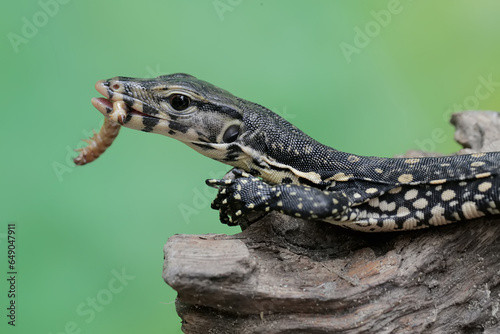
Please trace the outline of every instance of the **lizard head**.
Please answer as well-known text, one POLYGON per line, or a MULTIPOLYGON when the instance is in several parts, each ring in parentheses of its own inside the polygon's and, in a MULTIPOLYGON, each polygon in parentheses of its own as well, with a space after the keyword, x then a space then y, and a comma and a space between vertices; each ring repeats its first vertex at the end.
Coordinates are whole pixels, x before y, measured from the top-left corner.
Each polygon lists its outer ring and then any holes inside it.
POLYGON ((242 114, 237 105, 239 100, 228 92, 186 74, 180 74, 165 75, 152 79, 140 79, 124 77, 115 77, 108 80, 101 80, 96 83, 96 89, 106 98, 95 98, 91 101, 95 107, 107 117, 123 126, 137 130, 165 135, 181 141, 210 157, 219 160, 227 159, 227 152, 242 132, 242 114))
MULTIPOLYGON (((292 183, 302 176, 296 168, 282 161, 305 163, 305 155, 297 155, 297 147, 305 147, 312 151, 315 145, 309 145, 313 140, 276 114, 257 104, 241 99, 222 89, 187 74, 172 74, 150 79, 140 79, 124 77, 115 77, 108 80, 101 80, 96 83, 96 88, 105 98, 93 98, 92 103, 103 115, 126 127, 147 132, 156 133, 172 137, 186 144, 206 156, 262 177, 271 182, 282 182, 285 177, 292 183), (287 155, 291 157, 284 159, 276 159, 287 155)), ((315 174, 313 180, 307 177, 315 183, 320 181, 315 174)))

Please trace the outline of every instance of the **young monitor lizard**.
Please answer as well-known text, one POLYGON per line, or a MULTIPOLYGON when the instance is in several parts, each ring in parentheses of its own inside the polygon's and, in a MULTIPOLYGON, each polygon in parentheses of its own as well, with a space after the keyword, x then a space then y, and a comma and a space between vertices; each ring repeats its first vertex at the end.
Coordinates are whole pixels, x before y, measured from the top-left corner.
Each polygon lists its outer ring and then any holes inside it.
POLYGON ((97 82, 96 89, 105 97, 93 99, 94 106, 113 124, 117 123, 128 128, 165 135, 181 141, 204 155, 234 167, 235 179, 207 180, 207 184, 218 187, 220 191, 211 206, 219 211, 222 223, 234 225, 246 214, 253 211, 267 212, 273 210, 304 219, 324 221, 351 229, 372 232, 419 229, 499 213, 500 152, 440 157, 410 158, 384 158, 360 156, 339 151, 319 143, 276 114, 259 105, 239 98, 226 91, 186 74, 172 74, 150 79, 119 77, 97 82))

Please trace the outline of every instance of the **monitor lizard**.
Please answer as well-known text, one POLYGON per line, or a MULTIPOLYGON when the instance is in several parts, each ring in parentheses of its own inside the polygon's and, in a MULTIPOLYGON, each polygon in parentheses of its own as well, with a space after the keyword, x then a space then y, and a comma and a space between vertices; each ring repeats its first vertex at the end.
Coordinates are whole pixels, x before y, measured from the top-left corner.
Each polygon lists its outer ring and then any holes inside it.
MULTIPOLYGON (((233 167, 233 178, 209 179, 206 183, 219 189, 211 208, 219 210, 221 222, 237 226, 242 217, 253 211, 265 212, 276 211, 303 219, 324 221, 350 229, 369 232, 410 230, 442 225, 483 216, 499 214, 500 152, 479 153, 453 156, 412 158, 384 158, 358 155, 342 152, 318 142, 275 113, 260 105, 237 97, 225 90, 186 74, 179 73, 150 79, 119 77, 97 81, 96 88, 105 98, 93 98, 92 103, 107 119, 110 135, 117 135, 116 124, 140 131, 160 134, 177 139, 204 155, 233 167)), ((98 154, 111 144, 114 137, 107 141, 99 138, 105 145, 98 154)))

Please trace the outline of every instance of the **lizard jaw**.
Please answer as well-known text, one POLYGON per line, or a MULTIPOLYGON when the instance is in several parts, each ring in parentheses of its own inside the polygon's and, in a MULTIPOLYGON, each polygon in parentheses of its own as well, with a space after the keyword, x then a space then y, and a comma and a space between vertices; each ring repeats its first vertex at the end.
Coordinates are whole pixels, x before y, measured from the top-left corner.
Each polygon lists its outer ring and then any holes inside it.
POLYGON ((108 84, 106 80, 100 80, 94 85, 97 91, 105 97, 103 98, 92 98, 91 102, 95 108, 105 116, 118 123, 121 125, 123 125, 132 118, 159 118, 152 115, 146 114, 136 108, 127 106, 122 99, 113 101, 113 98, 110 98, 108 90, 108 84))
MULTIPOLYGON (((145 132, 150 132, 159 134, 174 138, 185 143, 194 143, 198 141, 192 139, 200 137, 193 130, 181 124, 174 119, 170 119, 159 114, 155 115, 148 114, 143 112, 141 102, 135 99, 133 103, 127 103, 123 100, 128 96, 121 93, 117 93, 110 90, 110 80, 100 80, 95 85, 96 90, 105 97, 93 98, 91 101, 94 107, 106 118, 113 122, 125 127, 145 132)), ((200 141, 198 144, 208 146, 210 143, 200 141)))
POLYGON ((91 102, 92 102, 93 106, 106 117, 110 117, 108 115, 112 112, 113 108, 112 102, 109 99, 110 97, 108 93, 107 88, 105 84, 105 80, 99 80, 95 85, 95 89, 101 94, 105 97, 103 98, 92 98, 91 102))

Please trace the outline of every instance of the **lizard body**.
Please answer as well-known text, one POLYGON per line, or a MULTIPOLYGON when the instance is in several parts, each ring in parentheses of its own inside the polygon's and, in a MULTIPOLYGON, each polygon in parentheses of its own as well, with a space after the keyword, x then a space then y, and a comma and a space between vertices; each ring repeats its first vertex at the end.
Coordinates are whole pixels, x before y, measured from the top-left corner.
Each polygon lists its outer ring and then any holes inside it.
POLYGON ((318 142, 276 114, 260 105, 239 98, 224 90, 186 74, 173 74, 150 79, 139 79, 120 77, 99 81, 95 87, 105 98, 93 99, 93 104, 105 117, 125 127, 169 136, 181 141, 204 155, 234 167, 235 179, 207 180, 207 184, 218 187, 219 192, 211 207, 220 211, 221 222, 236 226, 240 218, 252 211, 276 211, 310 220, 321 220, 348 228, 368 232, 408 230, 446 224, 487 215, 499 214, 500 152, 481 153, 454 156, 415 158, 384 158, 360 156, 339 151, 318 142), (120 101, 121 108, 113 108, 120 101))

